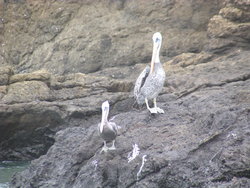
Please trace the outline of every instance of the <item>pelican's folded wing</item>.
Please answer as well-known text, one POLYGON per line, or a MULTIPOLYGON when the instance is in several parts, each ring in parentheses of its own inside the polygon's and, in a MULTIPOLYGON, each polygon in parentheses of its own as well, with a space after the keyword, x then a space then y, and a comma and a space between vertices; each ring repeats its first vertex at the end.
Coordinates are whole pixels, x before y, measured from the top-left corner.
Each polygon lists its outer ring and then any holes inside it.
POLYGON ((137 100, 137 98, 139 94, 140 90, 143 86, 147 77, 148 77, 150 71, 150 67, 148 66, 146 66, 146 67, 141 73, 137 79, 135 83, 134 92, 134 96, 137 100))
POLYGON ((109 123, 112 127, 112 128, 115 133, 116 135, 118 131, 118 129, 116 123, 112 122, 109 122, 109 123))
POLYGON ((100 129, 101 123, 98 123, 98 133, 100 136, 100 129))

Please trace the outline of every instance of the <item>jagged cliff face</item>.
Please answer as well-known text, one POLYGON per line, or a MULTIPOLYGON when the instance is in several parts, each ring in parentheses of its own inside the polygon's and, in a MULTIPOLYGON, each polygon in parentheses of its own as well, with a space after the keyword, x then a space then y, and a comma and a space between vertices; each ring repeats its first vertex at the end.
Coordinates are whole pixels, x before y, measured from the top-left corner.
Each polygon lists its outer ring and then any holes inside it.
POLYGON ((5 64, 12 65, 17 73, 24 72, 30 72, 45 68, 52 73, 64 74, 65 73, 75 73, 79 72, 86 73, 97 71, 106 67, 130 65, 150 61, 152 48, 151 39, 153 32, 160 31, 163 35, 164 41, 161 53, 164 60, 175 55, 185 52, 199 52, 203 49, 207 42, 207 36, 206 31, 208 22, 211 17, 218 12, 222 2, 217 0, 208 1, 204 0, 200 1, 189 0, 145 1, 126 1, 122 0, 118 1, 107 0, 105 1, 10 1, 1 4, 2 10, 2 23, 1 32, 3 35, 2 40, 0 64, 5 64))
POLYGON ((12 187, 179 187, 249 187, 250 141, 249 133, 250 127, 250 63, 250 37, 249 33, 250 21, 250 4, 248 0, 196 1, 192 0, 144 1, 77 1, 2 1, 0 3, 0 65, 0 160, 18 160, 39 158, 33 161, 29 169, 15 176, 12 182, 12 187), (134 99, 131 94, 134 82, 139 73, 151 59, 152 35, 156 31, 160 31, 164 37, 160 58, 167 74, 164 88, 159 98, 159 106, 166 111, 163 115, 151 116, 144 106, 141 110, 133 108, 134 99), (103 143, 96 131, 97 124, 100 120, 100 106, 104 100, 109 100, 111 105, 111 117, 115 116, 114 121, 121 127, 117 140, 117 150, 106 154, 98 154, 103 143), (135 142, 140 148, 140 155, 133 161, 127 164, 127 156, 135 142), (144 154, 147 160, 139 173, 144 154))

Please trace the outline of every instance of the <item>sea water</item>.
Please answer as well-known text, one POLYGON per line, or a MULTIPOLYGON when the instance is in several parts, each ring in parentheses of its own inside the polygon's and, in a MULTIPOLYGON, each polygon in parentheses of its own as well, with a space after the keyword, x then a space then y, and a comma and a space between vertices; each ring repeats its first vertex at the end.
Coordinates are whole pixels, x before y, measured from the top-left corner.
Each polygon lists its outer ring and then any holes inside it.
POLYGON ((11 180, 11 178, 15 172, 19 172, 22 171, 28 167, 29 163, 30 162, 10 161, 1 161, 0 164, 0 188, 8 188, 11 180))

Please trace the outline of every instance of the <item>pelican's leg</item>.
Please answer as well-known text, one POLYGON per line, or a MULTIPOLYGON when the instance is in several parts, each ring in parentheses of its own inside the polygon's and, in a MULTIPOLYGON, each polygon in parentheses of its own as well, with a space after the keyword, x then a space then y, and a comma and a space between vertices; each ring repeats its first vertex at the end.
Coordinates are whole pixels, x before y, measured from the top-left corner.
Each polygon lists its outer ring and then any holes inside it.
POLYGON ((154 107, 158 113, 164 113, 164 110, 158 107, 157 106, 156 102, 156 98, 153 99, 154 107))
POLYGON ((147 108, 150 112, 151 113, 157 113, 157 112, 156 108, 150 108, 148 104, 148 100, 149 99, 145 98, 145 101, 147 108))
POLYGON ((112 141, 112 146, 108 149, 111 150, 115 150, 116 149, 115 144, 115 140, 112 141))
POLYGON ((101 154, 104 150, 104 152, 107 152, 109 148, 107 147, 106 142, 107 141, 104 141, 104 145, 101 151, 100 152, 101 154))

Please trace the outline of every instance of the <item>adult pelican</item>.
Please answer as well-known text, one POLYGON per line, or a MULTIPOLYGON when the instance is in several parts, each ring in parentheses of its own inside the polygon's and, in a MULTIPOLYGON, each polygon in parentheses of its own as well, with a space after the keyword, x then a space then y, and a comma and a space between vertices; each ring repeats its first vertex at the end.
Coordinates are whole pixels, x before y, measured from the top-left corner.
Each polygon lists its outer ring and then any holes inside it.
POLYGON ((115 123, 114 122, 110 122, 108 121, 109 107, 109 103, 110 102, 106 101, 102 103, 102 116, 101 123, 98 124, 98 130, 100 135, 104 141, 104 145, 101 151, 107 152, 109 150, 115 150, 115 139, 117 135, 117 127, 115 123), (106 142, 110 142, 108 141, 112 141, 112 147, 108 148, 106 142))
POLYGON ((162 89, 165 81, 165 71, 160 62, 159 55, 160 50, 162 41, 162 37, 160 33, 156 32, 153 36, 153 50, 151 63, 151 67, 147 66, 146 67, 141 73, 137 79, 135 84, 134 91, 134 95, 136 100, 139 105, 142 105, 145 101, 148 110, 152 113, 164 113, 164 110, 158 107, 157 108, 156 99, 158 95, 162 89), (148 100, 152 100, 153 98, 154 107, 150 108, 148 104, 148 100))

